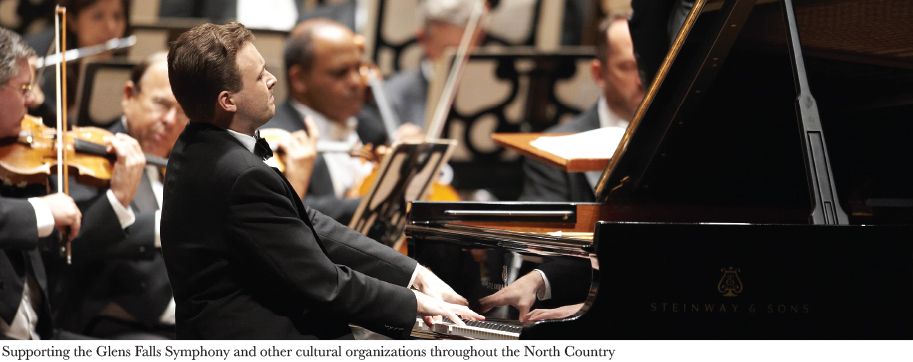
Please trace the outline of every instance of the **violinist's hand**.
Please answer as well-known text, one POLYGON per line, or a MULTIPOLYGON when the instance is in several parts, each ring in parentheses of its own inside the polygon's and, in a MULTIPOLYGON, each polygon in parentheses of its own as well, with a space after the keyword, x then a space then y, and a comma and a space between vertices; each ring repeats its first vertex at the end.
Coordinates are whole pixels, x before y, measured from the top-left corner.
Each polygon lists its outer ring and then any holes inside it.
POLYGON ((417 315, 422 316, 425 323, 431 328, 434 320, 438 320, 442 316, 448 317, 457 324, 462 326, 466 324, 462 322, 460 317, 471 320, 484 320, 484 317, 474 312, 467 307, 462 305, 453 304, 433 298, 418 291, 412 290, 416 296, 417 306, 417 315))
POLYGON ((409 142, 417 143, 424 142, 425 134, 421 127, 411 123, 404 123, 397 128, 393 136, 393 141, 406 143, 409 142))
POLYGON ((429 270, 422 265, 418 265, 415 279, 413 285, 420 291, 427 296, 450 303, 459 305, 468 306, 468 301, 457 293, 447 284, 429 270))
POLYGON ((545 283, 538 271, 532 271, 496 293, 481 299, 478 301, 480 310, 484 313, 493 308, 506 305, 511 305, 519 310, 521 321, 525 322, 530 309, 536 299, 537 290, 545 283))
POLYGON ((145 156, 137 141, 131 137, 123 133, 119 133, 109 139, 110 144, 108 148, 108 152, 117 154, 117 158, 114 164, 110 185, 111 190, 117 199, 124 207, 128 207, 134 197, 139 185, 145 166, 145 156))
POLYGON ((521 315, 520 319, 522 322, 543 320, 548 319, 559 319, 569 317, 580 310, 584 303, 580 303, 578 304, 570 305, 552 309, 537 309, 530 312, 524 316, 521 315))
POLYGON ((63 234, 69 232, 69 240, 72 241, 78 235, 81 225, 81 213, 71 196, 61 193, 47 195, 39 198, 48 206, 53 216, 56 229, 63 234))
POLYGON ((305 117, 305 124, 307 131, 301 130, 291 133, 291 137, 278 143, 277 148, 285 153, 283 160, 286 166, 284 174, 287 179, 296 191, 300 198, 304 198, 308 188, 314 165, 317 155, 317 150, 316 145, 319 138, 319 132, 311 117, 305 117))

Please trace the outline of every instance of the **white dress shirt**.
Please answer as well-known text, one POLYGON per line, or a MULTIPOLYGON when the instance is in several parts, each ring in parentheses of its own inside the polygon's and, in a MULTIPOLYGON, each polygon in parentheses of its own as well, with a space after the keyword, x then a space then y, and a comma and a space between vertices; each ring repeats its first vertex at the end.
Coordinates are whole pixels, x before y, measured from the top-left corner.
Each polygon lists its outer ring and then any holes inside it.
MULTIPOLYGON (((40 287, 29 272, 27 272, 21 300, 15 316, 10 325, 0 319, 0 333, 11 338, 20 339, 41 339, 37 332, 38 315, 37 311, 40 307, 41 299, 40 287)), ((37 230, 39 238, 47 237, 53 232, 55 223, 54 217, 48 205, 40 198, 34 197, 26 199, 32 205, 36 218, 37 230)), ((107 198, 113 209, 122 227, 126 228, 135 222, 135 215, 131 209, 123 206, 109 189, 106 193, 107 198)))
MULTIPOLYGON (((373 170, 373 165, 346 153, 324 153, 320 155, 327 164, 333 186, 334 193, 337 198, 344 198, 346 192, 358 182, 368 176, 373 170)), ((321 139, 318 143, 318 148, 323 144, 340 144, 347 148, 351 148, 361 143, 356 131, 358 120, 354 117, 350 117, 344 125, 329 119, 322 114, 303 104, 290 100, 294 109, 304 117, 311 117, 318 129, 321 139)))
MULTIPOLYGON (((609 108, 606 100, 604 96, 601 96, 598 101, 597 106, 597 110, 599 122, 601 128, 608 127, 617 127, 626 129, 629 123, 629 120, 623 118, 609 108)), ((600 177, 601 177, 602 171, 585 171, 585 176, 592 190, 595 189, 600 177)))

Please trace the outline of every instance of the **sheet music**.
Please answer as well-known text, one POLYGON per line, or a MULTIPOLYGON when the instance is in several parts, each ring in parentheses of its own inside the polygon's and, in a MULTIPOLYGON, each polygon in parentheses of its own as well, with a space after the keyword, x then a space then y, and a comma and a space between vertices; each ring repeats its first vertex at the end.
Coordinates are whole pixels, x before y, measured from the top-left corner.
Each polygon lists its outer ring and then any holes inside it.
POLYGON ((530 145, 565 159, 579 159, 583 158, 590 159, 611 158, 613 155, 619 142, 625 134, 626 129, 621 127, 604 127, 598 129, 565 136, 543 136, 529 143, 530 145))

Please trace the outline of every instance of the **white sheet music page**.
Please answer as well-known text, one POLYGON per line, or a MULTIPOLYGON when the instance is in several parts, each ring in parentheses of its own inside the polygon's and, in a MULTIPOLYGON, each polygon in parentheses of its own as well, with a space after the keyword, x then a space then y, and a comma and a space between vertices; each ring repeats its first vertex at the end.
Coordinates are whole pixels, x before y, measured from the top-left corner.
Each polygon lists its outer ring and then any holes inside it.
POLYGON ((565 159, 607 159, 612 157, 618 144, 624 135, 626 129, 621 127, 605 127, 597 129, 565 136, 543 136, 529 143, 540 150, 548 152, 565 159))

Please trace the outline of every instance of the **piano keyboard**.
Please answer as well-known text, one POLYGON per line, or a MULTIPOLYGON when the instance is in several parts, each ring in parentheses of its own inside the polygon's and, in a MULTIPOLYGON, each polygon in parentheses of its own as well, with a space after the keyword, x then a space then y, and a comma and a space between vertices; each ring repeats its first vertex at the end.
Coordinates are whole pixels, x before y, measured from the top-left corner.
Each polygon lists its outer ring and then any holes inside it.
POLYGON ((425 338, 431 335, 441 335, 473 339, 488 340, 518 340, 522 327, 519 325, 513 324, 506 322, 482 321, 462 320, 467 326, 459 326, 453 323, 450 319, 445 317, 442 322, 434 323, 433 327, 429 328, 421 318, 417 318, 412 333, 414 337, 425 338))

